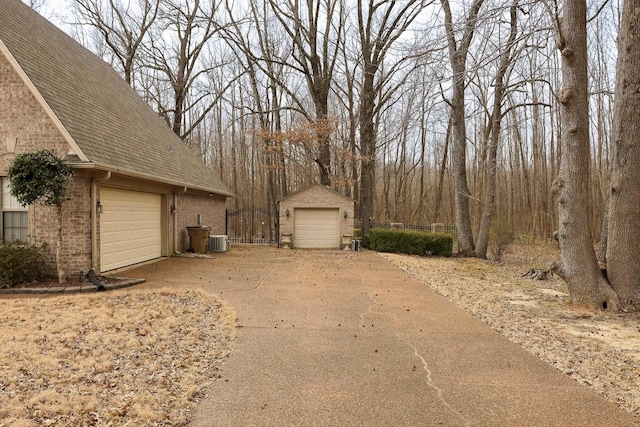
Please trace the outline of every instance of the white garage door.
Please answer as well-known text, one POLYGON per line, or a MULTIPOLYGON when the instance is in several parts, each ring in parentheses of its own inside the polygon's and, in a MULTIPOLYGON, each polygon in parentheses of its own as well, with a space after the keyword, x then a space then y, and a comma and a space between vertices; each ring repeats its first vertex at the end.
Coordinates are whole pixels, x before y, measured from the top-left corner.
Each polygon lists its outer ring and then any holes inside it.
POLYGON ((296 208, 294 211, 294 248, 338 248, 340 243, 339 236, 339 209, 328 209, 296 208))
POLYGON ((106 188, 101 188, 100 193, 100 201, 103 211, 100 217, 100 263, 102 272, 161 257, 161 195, 157 194, 106 188))

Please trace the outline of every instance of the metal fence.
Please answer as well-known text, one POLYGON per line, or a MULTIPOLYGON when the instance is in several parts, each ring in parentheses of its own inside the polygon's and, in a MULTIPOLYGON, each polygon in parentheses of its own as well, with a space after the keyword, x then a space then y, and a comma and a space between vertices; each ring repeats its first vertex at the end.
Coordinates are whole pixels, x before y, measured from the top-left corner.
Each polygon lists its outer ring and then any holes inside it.
MULTIPOLYGON (((372 229, 376 228, 391 229, 395 228, 409 230, 425 232, 443 232, 456 237, 457 231, 455 224, 409 224, 385 222, 370 222, 370 228, 372 229)), ((362 228, 362 220, 356 219, 353 225, 357 228, 362 228)))
POLYGON ((262 207, 247 207, 231 212, 227 211, 226 220, 226 232, 229 243, 239 243, 262 244, 269 245, 274 244, 278 244, 278 214, 262 207))
MULTIPOLYGON (((274 244, 279 244, 279 235, 278 213, 269 211, 268 209, 260 207, 250 207, 248 208, 242 208, 232 212, 227 211, 226 232, 229 243, 274 244)), ((455 242, 456 230, 455 224, 406 224, 387 222, 370 222, 370 228, 394 229, 393 228, 426 232, 442 232, 454 236, 455 242)), ((354 228, 361 229, 362 223, 360 219, 355 219, 354 224, 354 228)), ((358 239, 362 236, 354 236, 358 239)))

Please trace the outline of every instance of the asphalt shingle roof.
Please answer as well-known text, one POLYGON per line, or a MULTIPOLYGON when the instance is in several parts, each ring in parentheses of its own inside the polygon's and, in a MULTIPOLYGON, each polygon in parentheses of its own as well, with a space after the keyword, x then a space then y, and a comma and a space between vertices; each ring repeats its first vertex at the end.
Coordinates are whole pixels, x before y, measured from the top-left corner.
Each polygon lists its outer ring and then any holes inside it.
POLYGON ((158 115, 110 66, 19 0, 0 0, 0 39, 65 128, 84 156, 99 168, 134 176, 147 177, 152 180, 228 195, 233 195, 216 174, 207 167, 189 147, 178 138, 158 115))

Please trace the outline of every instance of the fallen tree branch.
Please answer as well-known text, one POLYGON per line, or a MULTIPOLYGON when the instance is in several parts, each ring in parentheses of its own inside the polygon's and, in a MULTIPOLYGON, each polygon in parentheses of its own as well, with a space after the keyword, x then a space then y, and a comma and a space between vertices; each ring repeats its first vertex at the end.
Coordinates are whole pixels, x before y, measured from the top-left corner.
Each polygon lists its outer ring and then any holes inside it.
POLYGON ((553 276, 553 272, 550 270, 532 268, 522 275, 522 277, 527 277, 532 279, 533 280, 550 280, 553 276))

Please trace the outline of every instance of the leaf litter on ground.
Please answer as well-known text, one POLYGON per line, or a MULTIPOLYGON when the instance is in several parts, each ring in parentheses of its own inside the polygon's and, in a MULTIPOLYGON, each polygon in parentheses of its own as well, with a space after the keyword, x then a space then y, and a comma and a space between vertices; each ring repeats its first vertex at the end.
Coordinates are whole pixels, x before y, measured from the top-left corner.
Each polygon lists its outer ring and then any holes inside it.
POLYGON ((0 336, 4 344, 0 348, 0 426, 71 425, 138 425, 175 426, 187 424, 194 406, 218 374, 222 363, 229 352, 235 335, 236 313, 215 297, 198 291, 150 290, 128 290, 88 295, 84 294, 49 297, 0 299, 0 336))

